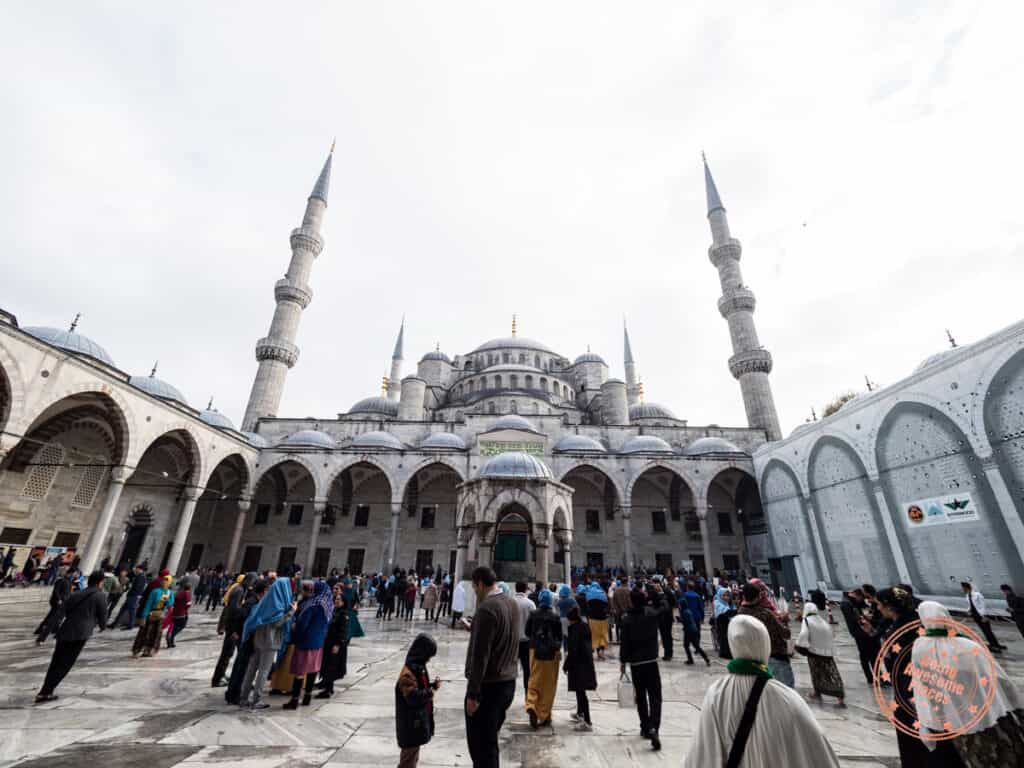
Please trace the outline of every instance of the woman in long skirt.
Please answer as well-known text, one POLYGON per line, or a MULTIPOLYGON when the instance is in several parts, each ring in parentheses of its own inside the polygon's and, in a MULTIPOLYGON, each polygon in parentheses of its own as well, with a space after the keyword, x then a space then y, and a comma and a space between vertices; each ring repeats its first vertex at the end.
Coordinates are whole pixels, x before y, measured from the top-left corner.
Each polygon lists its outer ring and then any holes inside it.
POLYGON ((321 691, 315 698, 330 698, 334 692, 334 682, 345 677, 347 670, 347 656, 349 621, 348 612, 342 588, 340 584, 333 589, 334 611, 327 632, 323 648, 323 656, 321 668, 321 691))
POLYGON ((843 682, 834 658, 834 648, 832 632, 828 624, 819 614, 819 606, 811 601, 804 605, 802 628, 796 643, 797 648, 807 657, 810 670, 813 690, 810 698, 819 699, 823 696, 836 697, 838 706, 844 707, 845 692, 843 682))
MULTIPOLYGON (((322 663, 324 643, 334 608, 331 590, 324 581, 314 583, 312 596, 300 606, 292 627, 291 636, 295 649, 290 665, 290 673, 295 676, 291 691, 291 700, 284 705, 284 709, 296 709, 299 705, 299 696, 305 681, 305 691, 302 701, 302 705, 310 705, 312 697, 312 691, 322 663)), ((303 592, 309 588, 309 582, 303 582, 303 592)))

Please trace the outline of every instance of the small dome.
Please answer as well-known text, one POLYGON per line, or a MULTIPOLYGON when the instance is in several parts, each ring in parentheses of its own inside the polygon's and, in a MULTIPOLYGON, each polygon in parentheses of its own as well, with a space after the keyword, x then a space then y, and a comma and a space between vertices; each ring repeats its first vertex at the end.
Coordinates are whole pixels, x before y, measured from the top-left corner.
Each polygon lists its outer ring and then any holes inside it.
POLYGON ((671 410, 666 407, 659 404, 646 402, 633 405, 629 409, 629 417, 631 421, 642 419, 666 418, 676 420, 677 418, 671 410))
POLYGON ((817 422, 806 422, 800 424, 791 431, 790 437, 806 432, 814 428, 817 424, 817 422))
POLYGON ((398 401, 379 396, 377 397, 370 397, 359 401, 349 410, 348 414, 368 413, 384 415, 393 417, 397 416, 399 407, 398 401))
POLYGON ((419 449, 426 449, 455 450, 465 451, 467 447, 463 439, 455 433, 447 432, 436 432, 431 434, 419 444, 419 449))
POLYGON ((480 473, 480 477, 489 478, 523 478, 546 479, 552 478, 552 474, 549 468, 540 460, 528 454, 517 452, 506 452, 491 458, 484 466, 480 473))
POLYGON ((73 353, 92 358, 112 367, 116 367, 114 361, 104 348, 89 338, 79 333, 48 327, 26 327, 21 330, 44 342, 73 353))
POLYGON ((310 430, 300 430, 286 437, 278 443, 279 446, 317 448, 325 448, 332 449, 337 447, 335 440, 329 435, 321 431, 308 429, 310 430))
POLYGON ((622 449, 622 453, 674 453, 672 448, 664 439, 651 435, 639 435, 626 442, 622 449))
POLYGON ((444 353, 439 350, 435 350, 427 353, 421 358, 420 362, 429 361, 441 361, 451 365, 451 359, 444 353))
POLYGON ((487 431, 488 432, 503 430, 513 430, 524 431, 540 433, 527 419, 515 414, 510 414, 501 417, 496 420, 487 431))
POLYGON ((183 405, 188 405, 186 398, 178 389, 164 381, 152 375, 146 375, 142 376, 131 376, 128 380, 130 385, 160 399, 177 402, 183 405))
POLYGON ((957 348, 949 348, 929 356, 915 368, 915 372, 919 372, 936 364, 948 356, 957 351, 957 348))
POLYGON ((550 353, 553 351, 542 343, 524 337, 513 336, 493 339, 477 347, 473 352, 478 352, 505 348, 528 349, 550 353))
POLYGON ((218 428, 235 430, 233 423, 225 416, 215 409, 210 408, 205 410, 200 413, 199 418, 208 425, 218 428))
POLYGON ((374 431, 358 435, 352 440, 351 447, 375 449, 404 450, 405 446, 391 433, 380 431, 374 431))
POLYGON ((600 442, 590 437, 583 435, 574 434, 563 437, 554 447, 554 452, 606 452, 606 450, 600 442))
POLYGON ((744 451, 734 444, 729 441, 719 437, 703 437, 694 441, 684 449, 683 454, 689 456, 695 456, 713 454, 744 454, 744 451))
POLYGON ((241 434, 247 439, 250 444, 257 448, 265 448, 269 447, 269 442, 263 436, 253 432, 242 432, 241 434))
POLYGON ((596 354, 589 351, 577 357, 574 362, 574 365, 584 363, 598 363, 607 365, 603 358, 596 354))

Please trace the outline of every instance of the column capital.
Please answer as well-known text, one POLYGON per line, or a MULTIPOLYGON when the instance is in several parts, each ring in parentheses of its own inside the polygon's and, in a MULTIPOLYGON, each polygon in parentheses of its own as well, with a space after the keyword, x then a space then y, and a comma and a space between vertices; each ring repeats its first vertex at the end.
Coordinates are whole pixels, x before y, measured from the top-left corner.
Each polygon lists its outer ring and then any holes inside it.
POLYGON ((998 463, 994 454, 991 454, 985 458, 979 457, 982 470, 987 473, 991 471, 999 471, 998 463))
POLYGON ((196 503, 201 496, 202 490, 196 487, 188 486, 182 493, 182 498, 187 503, 196 503))
POLYGON ((246 498, 242 498, 237 500, 237 505, 240 513, 243 514, 247 513, 251 508, 252 503, 252 499, 246 498))
POLYGON ((123 484, 129 479, 133 471, 132 469, 126 466, 115 466, 110 468, 110 481, 113 483, 123 484))
POLYGON ((630 519, 632 514, 632 509, 630 504, 622 504, 619 508, 621 515, 624 519, 630 519))
POLYGON ((402 504, 399 502, 391 504, 391 516, 395 517, 400 515, 402 511, 402 504))
POLYGON ((325 512, 328 505, 328 499, 315 499, 313 502, 313 509, 315 515, 321 515, 325 512))

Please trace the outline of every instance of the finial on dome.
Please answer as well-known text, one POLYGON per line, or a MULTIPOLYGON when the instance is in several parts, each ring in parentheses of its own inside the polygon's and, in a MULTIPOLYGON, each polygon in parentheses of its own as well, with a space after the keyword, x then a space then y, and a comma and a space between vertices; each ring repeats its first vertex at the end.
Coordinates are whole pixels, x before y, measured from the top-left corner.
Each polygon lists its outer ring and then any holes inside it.
POLYGON ((207 408, 206 410, 209 411, 213 410, 213 406, 214 400, 213 396, 211 396, 208 403, 207 408))
POLYGON ((69 328, 69 332, 74 332, 81 317, 81 313, 79 311, 74 318, 69 328))
POLYGON ((382 382, 381 397, 386 397, 388 393, 390 382, 387 374, 382 376, 382 382))
POLYGON ((436 342, 435 352, 440 352, 440 346, 439 342, 436 342))
POLYGON ((815 422, 818 420, 815 410, 812 405, 811 410, 811 420, 815 422))
POLYGON ((512 337, 517 337, 517 315, 513 313, 512 318, 512 329, 511 333, 512 337))
POLYGON ((951 333, 949 329, 946 329, 946 335, 952 349, 958 348, 958 345, 951 333))
POLYGON ((150 374, 150 378, 154 378, 156 374, 158 367, 159 362, 160 361, 156 360, 153 366, 150 374))
POLYGON ((332 143, 331 145, 329 154, 333 154, 335 150, 336 142, 336 138, 332 139, 332 143))
POLYGON ((642 405, 644 402, 644 388, 642 380, 638 382, 638 395, 639 401, 642 405))

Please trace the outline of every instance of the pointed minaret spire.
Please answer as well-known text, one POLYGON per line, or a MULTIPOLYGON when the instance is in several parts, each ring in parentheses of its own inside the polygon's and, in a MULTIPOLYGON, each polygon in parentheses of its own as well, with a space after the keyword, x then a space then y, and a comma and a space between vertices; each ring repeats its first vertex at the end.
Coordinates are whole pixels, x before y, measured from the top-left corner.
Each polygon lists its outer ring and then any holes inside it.
POLYGON ((331 149, 315 185, 310 197, 322 200, 325 205, 328 203, 328 198, 333 156, 335 145, 332 140, 331 149))
POLYGON ((705 184, 708 215, 717 210, 725 210, 713 178, 706 160, 706 157, 702 151, 702 158, 704 170, 705 184))
POLYGON ((157 360, 154 364, 151 371, 150 376, 150 378, 154 378, 157 372, 159 361, 157 360))
POLYGON ((706 161, 702 155, 707 196, 708 216, 712 237, 712 244, 709 249, 709 259, 718 271, 722 293, 717 305, 720 313, 727 320, 734 353, 728 362, 730 371, 740 384, 749 427, 763 430, 770 441, 781 439, 781 432, 768 376, 772 369, 772 356, 760 343, 753 318, 756 301, 754 293, 744 285, 740 265, 742 249, 739 241, 731 236, 726 213, 706 161))
POLYGON ((393 351, 387 395, 390 400, 397 400, 400 398, 401 383, 401 371, 403 359, 404 335, 404 314, 401 321, 400 328, 393 351))
POLYGON ((276 306, 269 332, 256 343, 257 372, 242 422, 242 431, 254 431, 259 418, 276 416, 281 400, 288 370, 296 364, 299 354, 296 339, 302 312, 313 298, 309 282, 313 262, 323 250, 324 242, 321 233, 322 218, 326 209, 334 145, 328 156, 311 195, 308 199, 301 225, 291 232, 290 241, 292 256, 284 277, 273 286, 276 306))
POLYGON ((640 391, 638 384, 635 363, 633 355, 625 317, 623 319, 624 345, 624 365, 627 389, 627 401, 629 406, 636 405, 640 400, 640 391))
POLYGON ((78 324, 81 317, 81 312, 77 313, 69 327, 69 332, 75 332, 78 324))

